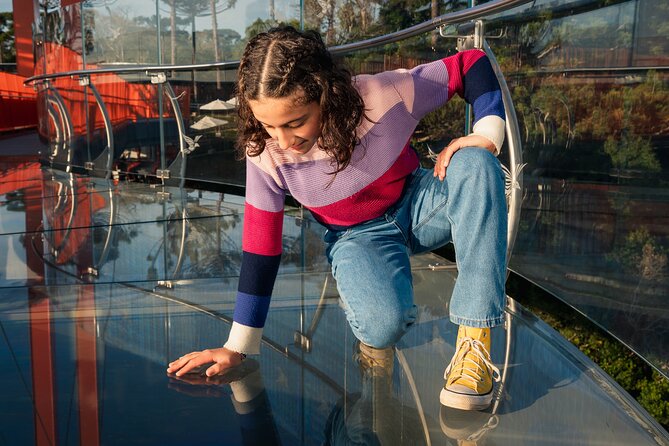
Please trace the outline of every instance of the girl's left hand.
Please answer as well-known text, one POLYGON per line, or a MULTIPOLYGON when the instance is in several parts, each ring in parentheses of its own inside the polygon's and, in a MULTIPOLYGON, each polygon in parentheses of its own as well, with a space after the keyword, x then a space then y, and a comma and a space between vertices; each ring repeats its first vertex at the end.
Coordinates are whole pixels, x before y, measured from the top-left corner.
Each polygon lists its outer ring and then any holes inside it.
POLYGON ((438 154, 434 169, 434 177, 438 177, 442 182, 446 175, 446 170, 454 153, 460 149, 466 147, 479 147, 484 148, 495 154, 496 149, 493 143, 485 137, 471 133, 470 135, 454 139, 438 154))
POLYGON ((185 355, 170 363, 167 372, 174 373, 178 378, 194 370, 199 371, 200 367, 207 365, 205 373, 208 377, 214 376, 240 364, 243 358, 241 354, 223 347, 219 348, 192 352, 185 355))

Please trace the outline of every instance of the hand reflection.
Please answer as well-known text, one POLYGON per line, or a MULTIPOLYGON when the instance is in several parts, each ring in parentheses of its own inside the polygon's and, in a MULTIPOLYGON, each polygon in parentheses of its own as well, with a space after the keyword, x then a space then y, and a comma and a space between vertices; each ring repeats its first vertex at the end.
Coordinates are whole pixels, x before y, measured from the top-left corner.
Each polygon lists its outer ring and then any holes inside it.
POLYGON ((280 438, 271 409, 269 398, 265 390, 260 369, 259 363, 253 359, 247 359, 240 364, 215 375, 207 376, 206 371, 212 364, 204 364, 178 376, 173 373, 168 373, 170 380, 168 387, 182 393, 198 397, 219 397, 225 395, 230 395, 234 409, 238 415, 243 445, 258 445, 269 446, 281 444, 280 438))
POLYGON ((180 376, 176 376, 176 374, 168 374, 169 377, 168 388, 184 394, 196 397, 221 397, 227 393, 221 386, 225 384, 229 384, 230 380, 226 376, 218 375, 207 377, 203 371, 200 373, 191 373, 180 376))
POLYGON ((178 392, 198 397, 220 397, 224 395, 228 395, 231 393, 223 386, 238 382, 242 382, 248 377, 255 372, 259 373, 259 365, 257 361, 249 359, 234 367, 225 370, 221 373, 210 376, 206 376, 206 370, 214 363, 208 363, 192 369, 189 372, 179 375, 172 373, 167 374, 169 378, 168 387, 178 392))

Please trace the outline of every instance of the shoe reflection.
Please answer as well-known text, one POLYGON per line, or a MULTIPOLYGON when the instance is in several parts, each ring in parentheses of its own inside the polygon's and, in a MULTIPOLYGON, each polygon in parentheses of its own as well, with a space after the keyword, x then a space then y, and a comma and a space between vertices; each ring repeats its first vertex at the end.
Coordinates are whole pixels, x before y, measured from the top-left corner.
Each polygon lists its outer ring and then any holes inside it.
POLYGON ((451 439, 456 440, 458 446, 478 446, 485 445, 486 439, 488 432, 496 428, 499 422, 498 416, 485 411, 463 410, 442 406, 440 413, 440 425, 443 433, 451 439))
MULTIPOLYGON (((238 417, 243 445, 265 445, 272 446, 281 444, 280 439, 260 370, 259 363, 249 357, 238 366, 231 369, 222 374, 208 377, 204 372, 211 364, 206 365, 179 377, 172 374, 168 375, 170 379, 168 387, 178 392, 197 397, 220 397, 230 394, 225 388, 226 384, 230 386, 232 403, 238 417)), ((221 439, 221 444, 226 444, 225 439, 221 439)))
POLYGON ((415 408, 405 406, 393 393, 393 374, 395 357, 393 348, 376 349, 357 342, 353 357, 361 372, 361 392, 348 399, 338 402, 329 415, 325 430, 325 445, 363 445, 367 446, 386 445, 421 445, 426 443, 421 421, 418 413, 415 408))

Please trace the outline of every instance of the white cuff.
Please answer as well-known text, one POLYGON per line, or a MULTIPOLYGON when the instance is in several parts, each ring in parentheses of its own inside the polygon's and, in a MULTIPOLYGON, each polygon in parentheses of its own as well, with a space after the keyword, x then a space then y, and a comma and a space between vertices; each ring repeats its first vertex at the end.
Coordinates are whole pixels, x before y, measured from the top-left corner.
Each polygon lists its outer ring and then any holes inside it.
POLYGON ((226 348, 233 351, 250 355, 260 353, 260 346, 263 328, 259 328, 249 327, 239 323, 233 322, 228 339, 224 346, 226 348))
POLYGON ((500 117, 493 115, 489 115, 482 118, 474 125, 472 134, 475 134, 484 137, 492 142, 495 147, 495 153, 496 157, 499 153, 503 144, 505 136, 505 121, 500 117))

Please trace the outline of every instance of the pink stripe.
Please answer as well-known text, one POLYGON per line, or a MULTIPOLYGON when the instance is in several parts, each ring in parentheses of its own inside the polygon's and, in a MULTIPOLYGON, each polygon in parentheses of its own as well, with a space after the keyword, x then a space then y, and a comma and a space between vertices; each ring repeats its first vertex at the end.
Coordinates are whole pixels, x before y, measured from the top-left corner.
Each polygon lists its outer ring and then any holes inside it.
POLYGON ((385 174, 352 196, 326 206, 309 208, 322 223, 331 226, 351 226, 379 217, 393 204, 400 198, 407 176, 420 165, 416 153, 407 146, 398 159, 385 174))
POLYGON ((247 202, 245 206, 243 228, 242 247, 244 251, 255 254, 273 256, 281 254, 282 250, 282 238, 283 210, 276 212, 269 212, 256 208, 247 202))
POLYGON ((446 66, 449 75, 448 94, 449 99, 456 93, 462 96, 464 93, 463 79, 465 74, 477 60, 484 56, 485 53, 479 50, 470 50, 466 51, 460 52, 455 55, 442 59, 443 62, 446 66), (462 71, 460 71, 460 67, 462 67, 462 71))

